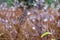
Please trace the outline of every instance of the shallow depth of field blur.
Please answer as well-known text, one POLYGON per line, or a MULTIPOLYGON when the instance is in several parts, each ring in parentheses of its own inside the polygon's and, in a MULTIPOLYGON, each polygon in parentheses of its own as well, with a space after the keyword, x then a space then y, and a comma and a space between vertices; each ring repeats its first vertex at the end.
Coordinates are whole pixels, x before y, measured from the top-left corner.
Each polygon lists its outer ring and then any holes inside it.
POLYGON ((0 0, 0 40, 60 40, 60 0, 0 0))

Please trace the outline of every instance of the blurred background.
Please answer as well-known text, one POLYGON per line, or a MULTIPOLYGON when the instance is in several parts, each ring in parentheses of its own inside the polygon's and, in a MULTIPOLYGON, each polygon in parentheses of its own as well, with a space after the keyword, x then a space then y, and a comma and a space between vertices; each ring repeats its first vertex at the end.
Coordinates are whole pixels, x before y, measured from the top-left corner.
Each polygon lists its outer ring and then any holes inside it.
POLYGON ((60 0, 0 0, 0 40, 60 40, 60 0))

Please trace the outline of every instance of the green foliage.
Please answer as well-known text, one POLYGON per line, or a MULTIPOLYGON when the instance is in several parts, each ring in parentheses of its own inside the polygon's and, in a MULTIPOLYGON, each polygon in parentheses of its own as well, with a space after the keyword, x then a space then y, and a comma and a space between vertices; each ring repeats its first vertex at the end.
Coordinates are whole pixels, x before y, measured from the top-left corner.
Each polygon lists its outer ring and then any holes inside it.
POLYGON ((24 1, 27 5, 32 5, 33 4, 33 0, 17 0, 20 2, 24 1))
MULTIPOLYGON (((33 1, 37 1, 35 0, 17 0, 21 3, 23 1, 28 5, 33 5, 33 1)), ((53 0, 45 0, 45 3, 49 4, 48 5, 49 8, 51 4, 54 3, 55 9, 56 7, 57 6, 55 1, 53 0)), ((8 6, 12 6, 14 1, 15 0, 7 0, 7 2, 8 6)), ((60 4, 60 0, 56 0, 59 2, 60 4)))
POLYGON ((60 0, 57 1, 60 3, 60 0))
MULTIPOLYGON (((45 0, 45 4, 46 2, 49 6, 49 8, 51 4, 54 3, 54 7, 55 9, 57 5, 55 1, 53 0, 45 0)), ((60 4, 60 0, 56 0, 59 2, 60 4)))
POLYGON ((41 37, 41 38, 49 34, 53 34, 50 32, 46 32, 42 34, 41 37))
POLYGON ((13 4, 14 0, 7 0, 8 7, 13 6, 13 4))
POLYGON ((49 4, 53 3, 53 0, 45 0, 46 3, 49 4))

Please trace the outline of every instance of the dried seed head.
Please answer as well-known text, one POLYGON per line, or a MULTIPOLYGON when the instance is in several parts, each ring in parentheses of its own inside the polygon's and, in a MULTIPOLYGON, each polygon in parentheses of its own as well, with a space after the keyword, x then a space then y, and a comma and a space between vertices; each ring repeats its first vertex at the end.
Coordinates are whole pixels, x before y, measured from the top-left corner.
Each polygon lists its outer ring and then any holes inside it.
POLYGON ((52 14, 50 17, 50 21, 53 21, 54 20, 54 16, 52 14))
POLYGON ((34 30, 37 28, 33 27, 31 28, 34 30))
POLYGON ((60 26, 60 20, 58 20, 57 25, 59 28, 60 26))
POLYGON ((42 21, 47 22, 48 20, 48 18, 46 18, 42 21))
POLYGON ((28 15, 32 14, 28 11, 27 14, 28 15))

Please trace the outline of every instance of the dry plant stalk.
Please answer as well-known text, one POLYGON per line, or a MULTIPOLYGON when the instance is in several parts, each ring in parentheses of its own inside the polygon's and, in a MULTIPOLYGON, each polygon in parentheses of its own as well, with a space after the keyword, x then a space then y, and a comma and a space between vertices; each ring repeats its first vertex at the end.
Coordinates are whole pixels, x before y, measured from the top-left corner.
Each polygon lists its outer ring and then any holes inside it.
POLYGON ((36 9, 32 8, 30 9, 21 11, 23 10, 21 9, 17 9, 14 11, 13 11, 10 9, 4 10, 0 10, 0 29, 1 33, 5 33, 1 36, 0 35, 0 40, 51 40, 51 38, 58 38, 59 37, 60 39, 60 13, 58 17, 58 14, 60 12, 59 10, 55 11, 57 10, 53 10, 50 8, 45 11, 37 9, 36 7, 36 9), (47 31, 53 33, 52 35, 49 35, 43 38, 41 38, 42 33, 47 32, 47 31), (25 12, 24 13, 24 11, 25 11, 25 12), (57 13, 57 12, 58 12, 58 13, 57 13))

